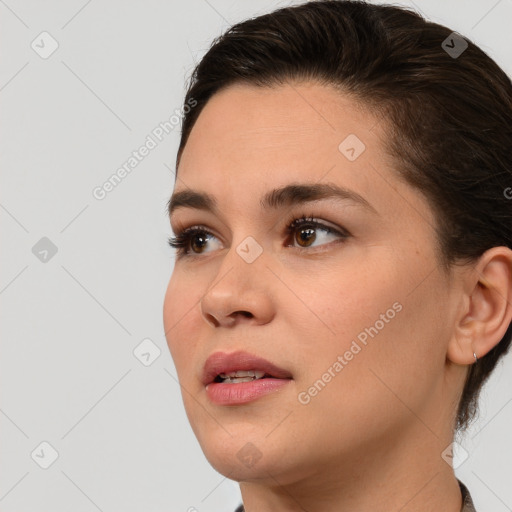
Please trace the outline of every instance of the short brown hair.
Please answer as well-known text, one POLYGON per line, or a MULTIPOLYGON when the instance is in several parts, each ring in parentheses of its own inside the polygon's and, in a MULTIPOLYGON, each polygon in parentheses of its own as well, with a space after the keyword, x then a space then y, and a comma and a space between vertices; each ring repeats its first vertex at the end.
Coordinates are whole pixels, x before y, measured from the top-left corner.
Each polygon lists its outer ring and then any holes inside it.
MULTIPOLYGON (((234 25, 216 40, 193 71, 185 98, 185 105, 197 102, 184 116, 176 167, 191 131, 202 109, 213 94, 233 83, 245 83, 256 86, 270 87, 292 81, 309 80, 332 86, 352 96, 387 120, 389 131, 387 146, 397 165, 397 173, 426 196, 436 216, 440 258, 445 268, 452 264, 473 262, 488 249, 497 246, 512 247, 512 199, 506 192, 512 185, 512 87, 510 79, 492 59, 473 43, 441 25, 429 22, 413 11, 388 5, 373 5, 361 1, 321 0, 288 7, 234 25), (458 45, 463 48, 468 45, 459 56, 448 50, 458 45)), ((455 428, 464 431, 478 412, 478 399, 481 388, 500 359, 509 349, 512 336, 511 324, 504 337, 496 346, 469 368, 457 413, 455 428)))

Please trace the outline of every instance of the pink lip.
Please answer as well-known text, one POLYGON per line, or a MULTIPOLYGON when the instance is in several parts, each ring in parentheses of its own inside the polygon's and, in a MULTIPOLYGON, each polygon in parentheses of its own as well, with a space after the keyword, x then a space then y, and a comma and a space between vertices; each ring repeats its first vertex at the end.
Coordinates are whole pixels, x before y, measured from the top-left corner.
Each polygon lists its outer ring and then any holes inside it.
POLYGON ((292 378, 290 372, 278 367, 267 360, 242 351, 232 353, 216 352, 209 357, 204 365, 202 382, 206 387, 206 394, 212 402, 221 405, 238 405, 252 401, 262 396, 275 391, 286 385, 292 378), (254 381, 234 384, 230 383, 213 382, 220 373, 227 373, 238 370, 253 370, 265 372, 268 376, 254 381))
POLYGON ((263 371, 272 377, 280 379, 291 379, 291 374, 287 371, 278 367, 266 360, 243 351, 239 351, 229 354, 222 352, 216 352, 209 356, 204 366, 202 383, 205 385, 211 384, 220 373, 226 373, 239 370, 252 370, 263 371))

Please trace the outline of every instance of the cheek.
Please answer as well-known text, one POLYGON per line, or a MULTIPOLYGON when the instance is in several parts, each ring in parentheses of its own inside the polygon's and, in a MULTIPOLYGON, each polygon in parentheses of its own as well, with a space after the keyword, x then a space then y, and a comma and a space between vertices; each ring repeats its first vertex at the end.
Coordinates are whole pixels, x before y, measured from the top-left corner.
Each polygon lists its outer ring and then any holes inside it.
POLYGON ((297 330, 295 339, 301 340, 299 367, 303 368, 300 386, 304 387, 319 379, 338 359, 346 354, 343 372, 332 370, 336 375, 344 373, 343 385, 352 388, 356 392, 370 380, 374 385, 379 381, 369 370, 382 371, 391 382, 407 391, 407 381, 418 372, 422 372, 429 364, 436 364, 442 359, 443 315, 446 299, 441 293, 442 285, 436 270, 426 279, 430 266, 421 261, 401 262, 381 251, 378 258, 371 262, 358 258, 351 263, 337 269, 326 266, 315 277, 315 287, 289 274, 288 281, 295 283, 296 294, 303 299, 304 306, 299 305, 300 314, 296 313, 293 324, 297 330), (433 351, 438 353, 433 360, 433 351))
MULTIPOLYGON (((312 278, 308 280, 301 278, 295 273, 287 275, 287 282, 293 283, 293 287, 302 304, 295 301, 297 309, 297 320, 301 320, 303 329, 309 325, 314 338, 326 345, 326 351, 318 352, 317 356, 348 348, 352 339, 376 323, 379 331, 400 316, 397 309, 401 309, 400 302, 404 300, 403 278, 393 266, 393 262, 380 258, 379 264, 375 269, 371 262, 366 261, 358 254, 341 262, 337 261, 319 267, 312 278), (380 318, 384 314, 384 321, 380 318)), ((307 345, 311 345, 309 336, 303 336, 302 339, 307 345)), ((290 308, 292 303, 288 301, 290 305, 285 307, 290 308)))
POLYGON ((174 272, 169 282, 165 296, 163 312, 163 321, 167 343, 177 371, 180 377, 186 361, 191 361, 196 349, 198 343, 200 323, 194 317, 194 307, 200 299, 201 296, 193 290, 197 290, 191 277, 183 276, 176 272, 174 272))

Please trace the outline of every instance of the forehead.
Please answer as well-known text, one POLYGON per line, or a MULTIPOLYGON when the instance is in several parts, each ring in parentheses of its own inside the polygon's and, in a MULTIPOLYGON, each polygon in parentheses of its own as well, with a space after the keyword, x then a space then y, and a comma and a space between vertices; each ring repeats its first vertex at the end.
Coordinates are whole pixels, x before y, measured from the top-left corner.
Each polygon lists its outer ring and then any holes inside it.
POLYGON ((268 156, 274 158, 295 156, 297 159, 314 148, 317 156, 323 154, 326 158, 338 154, 338 145, 350 134, 357 135, 373 145, 377 140, 376 133, 370 134, 366 133, 377 124, 375 119, 350 97, 344 96, 332 88, 311 83, 303 83, 260 88, 246 85, 233 85, 215 94, 206 104, 198 118, 184 150, 182 160, 192 153, 195 161, 203 156, 209 160, 228 157, 234 161, 251 157, 259 160, 268 156), (201 152, 192 151, 201 148, 201 152))
POLYGON ((375 155, 381 152, 382 148, 376 119, 364 110, 353 100, 328 87, 308 83, 304 84, 290 84, 268 88, 260 88, 244 85, 233 85, 215 94, 204 107, 191 132, 181 157, 178 173, 177 189, 183 189, 189 181, 199 184, 207 179, 209 184, 227 186, 226 178, 231 177, 235 183, 256 184, 262 182, 293 178, 308 178, 317 181, 329 172, 329 180, 336 174, 329 171, 332 167, 343 165, 347 173, 356 171, 360 166, 357 160, 365 160, 369 152, 375 155), (345 156, 355 156, 341 151, 355 144, 356 158, 351 163, 345 156))
POLYGON ((230 86, 214 95, 205 106, 191 132, 181 158, 174 193, 192 189, 214 195, 219 205, 231 208, 230 213, 246 211, 256 215, 260 210, 261 200, 270 190, 284 187, 292 183, 331 183, 354 191, 368 201, 377 211, 391 219, 410 214, 412 204, 417 205, 413 210, 433 225, 428 204, 419 192, 401 181, 395 170, 395 163, 385 150, 386 126, 351 97, 329 87, 311 83, 301 83, 265 88, 243 85, 230 86))

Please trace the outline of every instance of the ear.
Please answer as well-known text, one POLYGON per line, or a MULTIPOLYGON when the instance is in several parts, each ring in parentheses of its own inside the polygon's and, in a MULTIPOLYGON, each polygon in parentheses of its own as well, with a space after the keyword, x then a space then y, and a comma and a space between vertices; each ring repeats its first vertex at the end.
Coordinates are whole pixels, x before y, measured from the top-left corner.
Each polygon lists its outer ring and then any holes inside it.
POLYGON ((501 341, 512 320, 512 250, 506 247, 493 247, 485 252, 479 259, 471 272, 467 272, 463 277, 465 293, 464 306, 457 321, 453 336, 448 345, 447 358, 457 364, 466 365, 475 363, 474 352, 479 359, 483 357, 501 341))

